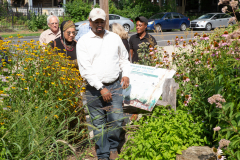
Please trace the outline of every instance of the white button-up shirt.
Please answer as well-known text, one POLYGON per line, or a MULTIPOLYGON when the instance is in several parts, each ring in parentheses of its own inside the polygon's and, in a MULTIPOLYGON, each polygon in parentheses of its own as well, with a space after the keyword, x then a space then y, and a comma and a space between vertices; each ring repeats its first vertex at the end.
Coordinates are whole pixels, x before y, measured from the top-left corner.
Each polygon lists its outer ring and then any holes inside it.
POLYGON ((122 70, 123 72, 122 76, 128 77, 129 73, 130 62, 128 60, 128 53, 120 37, 116 34, 112 32, 105 30, 105 34, 102 38, 96 35, 90 30, 87 34, 83 35, 77 42, 77 57, 79 68, 80 73, 82 77, 86 79, 90 85, 94 87, 98 90, 103 86, 103 83, 110 83, 114 81, 119 77, 119 74, 122 70))

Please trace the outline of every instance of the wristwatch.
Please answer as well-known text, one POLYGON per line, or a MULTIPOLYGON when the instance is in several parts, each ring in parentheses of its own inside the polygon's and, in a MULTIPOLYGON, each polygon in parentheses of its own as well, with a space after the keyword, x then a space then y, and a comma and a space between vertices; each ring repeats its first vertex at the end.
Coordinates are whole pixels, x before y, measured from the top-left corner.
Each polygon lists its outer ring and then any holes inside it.
POLYGON ((104 86, 100 87, 99 91, 100 91, 105 88, 107 88, 103 85, 104 86))

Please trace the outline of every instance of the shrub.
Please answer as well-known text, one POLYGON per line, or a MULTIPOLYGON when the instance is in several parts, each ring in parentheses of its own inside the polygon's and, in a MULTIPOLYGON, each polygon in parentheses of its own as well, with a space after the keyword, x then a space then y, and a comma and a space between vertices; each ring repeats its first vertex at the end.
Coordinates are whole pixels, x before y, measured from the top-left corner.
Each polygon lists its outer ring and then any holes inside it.
POLYGON ((200 116, 205 126, 209 130, 206 133, 211 146, 218 146, 220 145, 216 142, 222 138, 232 141, 231 142, 225 154, 232 158, 240 156, 239 147, 240 131, 236 128, 239 128, 239 123, 240 114, 239 116, 240 102, 240 85, 239 81, 240 71, 240 62, 239 64, 240 57, 238 49, 239 43, 238 37, 239 31, 229 34, 234 31, 236 26, 232 26, 227 28, 215 29, 214 33, 201 35, 195 33, 196 40, 190 40, 186 42, 183 37, 178 37, 172 42, 169 41, 168 44, 172 43, 176 47, 178 51, 174 53, 168 53, 158 46, 152 46, 152 48, 146 48, 146 44, 141 44, 138 54, 141 59, 139 63, 152 66, 170 69, 174 68, 177 72, 174 77, 176 82, 179 83, 180 87, 177 94, 177 98, 178 108, 186 111, 190 110, 196 117, 200 116), (209 102, 209 98, 217 94, 221 95, 225 99, 222 103, 216 100, 215 104, 209 102), (219 138, 215 138, 213 127, 219 126, 223 129, 220 131, 221 135, 219 138))
POLYGON ((88 17, 91 10, 92 3, 89 3, 88 0, 87 1, 79 0, 73 0, 68 2, 67 2, 66 6, 65 4, 66 12, 67 14, 71 16, 71 20, 74 22, 76 22, 80 21, 87 20, 88 17))
POLYGON ((46 13, 45 15, 35 15, 34 13, 30 13, 30 20, 27 21, 28 27, 29 30, 34 31, 38 31, 38 29, 42 29, 44 30, 48 29, 47 21, 47 17, 46 13))
POLYGON ((119 157, 127 160, 128 159, 149 159, 153 160, 170 159, 176 159, 176 154, 182 154, 182 151, 186 149, 191 146, 200 146, 204 145, 209 144, 205 135, 206 129, 204 129, 204 123, 195 121, 194 115, 188 112, 180 110, 176 111, 172 110, 170 111, 164 107, 156 106, 153 111, 152 115, 146 115, 137 122, 136 120, 134 123, 134 127, 139 126, 139 129, 135 130, 134 128, 134 132, 127 132, 129 133, 128 137, 129 139, 125 145, 123 151, 119 157))
POLYGON ((1 97, 0 114, 0 124, 1 128, 0 135, 0 158, 7 159, 64 159, 70 154, 76 154, 75 150, 83 142, 86 133, 85 122, 85 115, 83 111, 82 98, 80 93, 84 91, 83 85, 83 81, 75 64, 71 61, 67 60, 64 53, 58 53, 58 49, 47 48, 43 49, 40 47, 39 42, 35 43, 33 40, 29 43, 25 41, 22 45, 19 41, 13 44, 12 40, 4 42, 0 41, 1 46, 0 50, 3 50, 8 58, 8 64, 4 59, 1 63, 2 66, 0 72, 1 77, 0 86, 1 97))

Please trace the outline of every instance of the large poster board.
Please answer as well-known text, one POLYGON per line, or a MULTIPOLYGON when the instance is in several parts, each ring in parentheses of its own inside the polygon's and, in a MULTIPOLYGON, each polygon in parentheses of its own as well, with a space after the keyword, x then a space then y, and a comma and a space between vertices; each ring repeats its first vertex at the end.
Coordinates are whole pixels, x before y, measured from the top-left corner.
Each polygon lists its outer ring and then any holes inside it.
POLYGON ((154 107, 161 95, 163 91, 162 89, 163 87, 164 82, 166 78, 172 78, 174 75, 176 71, 174 70, 169 70, 165 69, 146 66, 142 65, 132 64, 130 66, 130 84, 128 88, 124 90, 123 89, 124 101, 125 105, 129 105, 135 107, 149 111, 152 111, 154 107))

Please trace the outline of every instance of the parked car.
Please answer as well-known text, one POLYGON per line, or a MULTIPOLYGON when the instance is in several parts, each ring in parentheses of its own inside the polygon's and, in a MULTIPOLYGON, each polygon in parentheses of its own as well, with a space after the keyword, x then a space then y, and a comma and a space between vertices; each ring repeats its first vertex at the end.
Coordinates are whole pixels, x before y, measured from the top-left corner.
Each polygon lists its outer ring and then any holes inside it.
MULTIPOLYGON (((125 31, 129 32, 130 30, 134 29, 134 25, 133 20, 132 20, 128 18, 123 17, 115 14, 109 14, 109 27, 111 31, 111 25, 114 23, 118 23, 122 25, 124 27, 125 31)), ((80 26, 83 24, 87 24, 90 22, 87 20, 78 22, 75 23, 76 29, 78 31, 80 26)))
POLYGON ((181 31, 185 31, 186 29, 190 27, 190 22, 189 18, 179 13, 173 12, 164 12, 162 13, 158 13, 149 18, 148 23, 147 30, 156 30, 158 31, 165 30, 180 29, 181 31))
POLYGON ((190 22, 190 28, 197 29, 207 29, 205 30, 209 31, 213 28, 224 26, 227 27, 228 25, 232 25, 236 23, 237 22, 233 21, 229 23, 230 18, 232 18, 233 17, 229 15, 224 13, 208 13, 201 16, 197 19, 194 20, 190 22))

